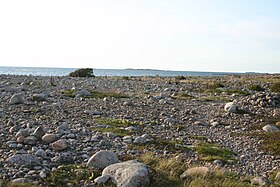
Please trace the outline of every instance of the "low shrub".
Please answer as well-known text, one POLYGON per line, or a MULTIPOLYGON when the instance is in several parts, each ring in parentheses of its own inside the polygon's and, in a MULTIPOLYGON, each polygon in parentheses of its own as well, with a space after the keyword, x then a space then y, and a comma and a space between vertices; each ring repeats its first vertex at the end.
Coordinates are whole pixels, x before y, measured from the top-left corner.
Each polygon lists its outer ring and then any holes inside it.
POLYGON ((261 86, 257 84, 249 86, 249 90, 256 91, 264 91, 265 89, 261 86))
POLYGON ((93 73, 93 69, 91 68, 80 68, 82 69, 78 69, 73 72, 72 72, 68 75, 71 77, 95 77, 93 73))

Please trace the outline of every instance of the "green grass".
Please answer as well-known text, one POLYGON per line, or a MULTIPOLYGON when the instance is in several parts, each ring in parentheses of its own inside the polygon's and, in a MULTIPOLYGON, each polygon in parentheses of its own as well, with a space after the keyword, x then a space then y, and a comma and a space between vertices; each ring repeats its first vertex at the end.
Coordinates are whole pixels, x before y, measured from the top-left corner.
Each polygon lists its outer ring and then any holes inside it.
POLYGON ((205 161, 209 161, 220 160, 224 162, 225 163, 227 163, 228 160, 235 160, 234 156, 235 154, 235 153, 227 149, 218 147, 214 144, 211 144, 203 142, 199 144, 195 147, 195 149, 199 156, 200 160, 205 161))
POLYGON ((111 127, 107 128, 91 128, 91 130, 101 132, 103 133, 110 132, 118 136, 123 137, 129 135, 131 135, 135 132, 133 131, 128 131, 124 129, 122 129, 118 127, 111 127))
POLYGON ((180 175, 188 168, 194 167, 189 165, 188 165, 181 160, 175 158, 175 155, 171 158, 160 158, 156 157, 148 153, 143 155, 139 159, 140 161, 146 164, 149 168, 150 173, 151 177, 151 187, 234 187, 232 186, 241 187, 251 187, 249 181, 241 181, 241 177, 236 174, 231 172, 225 172, 218 170, 214 170, 214 174, 204 177, 195 177, 189 178, 185 180, 180 179, 180 175))
POLYGON ((256 91, 264 91, 265 89, 261 86, 257 84, 254 84, 249 86, 249 90, 256 91))
POLYGON ((271 91, 274 92, 280 92, 280 82, 277 82, 270 85, 270 87, 271 91))
POLYGON ((63 94, 66 96, 73 98, 75 97, 75 93, 74 95, 75 90, 63 90, 62 93, 63 94))
POLYGON ((137 122, 132 122, 127 120, 121 119, 105 118, 96 118, 95 121, 100 124, 108 125, 118 127, 125 127, 134 126, 138 124, 137 122))
POLYGON ((280 156, 280 132, 274 132, 270 133, 264 132, 255 132, 251 133, 247 133, 248 136, 252 136, 253 137, 258 138, 263 141, 261 145, 261 147, 264 151, 269 152, 274 155, 279 156, 280 156))
POLYGON ((106 128, 102 128, 92 127, 91 130, 102 132, 111 132, 118 136, 122 137, 124 136, 131 135, 136 132, 134 131, 128 131, 124 129, 125 127, 134 126, 138 124, 136 122, 132 122, 127 120, 120 119, 104 118, 96 118, 95 121, 100 124, 104 125, 108 125, 110 127, 106 128))
POLYGON ((70 183, 74 185, 75 186, 80 186, 80 181, 83 180, 89 180, 94 178, 94 171, 87 168, 75 165, 62 165, 64 166, 59 166, 56 171, 51 172, 50 176, 42 182, 46 184, 46 186, 53 187, 62 187, 66 185, 64 184, 70 183))

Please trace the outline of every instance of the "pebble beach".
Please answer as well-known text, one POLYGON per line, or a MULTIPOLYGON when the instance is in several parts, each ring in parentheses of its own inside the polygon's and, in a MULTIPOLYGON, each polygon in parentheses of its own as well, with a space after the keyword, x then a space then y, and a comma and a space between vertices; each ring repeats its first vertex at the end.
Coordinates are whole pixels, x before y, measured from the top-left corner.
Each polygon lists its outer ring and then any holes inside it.
MULTIPOLYGON (((255 177, 268 177, 272 173, 280 170, 279 132, 280 128, 280 93, 272 90, 271 85, 280 81, 280 75, 257 74, 255 75, 235 75, 194 77, 113 77, 76 78, 68 77, 30 76, 0 75, 0 180, 30 182, 36 185, 47 185, 44 181, 51 173, 63 165, 73 164, 107 170, 106 167, 116 163, 123 163, 128 160, 133 160, 145 154, 151 154, 159 158, 177 158, 188 164, 207 167, 218 166, 226 171, 234 172, 239 175, 255 177), (210 155, 201 155, 197 147, 201 144, 211 146, 215 149, 227 150, 230 154, 226 156, 215 157, 210 155), (264 136, 275 136, 275 147, 269 146, 264 136), (257 84, 262 89, 254 89, 257 84), (108 158, 104 164, 102 158, 108 158), (100 161, 99 154, 104 154, 100 161)), ((87 181, 81 181, 80 186, 94 186, 102 183, 108 175, 103 173, 99 181, 95 177, 87 181)), ((126 184, 117 181, 116 186, 125 186, 126 184)), ((145 185, 149 184, 148 173, 147 180, 143 180, 145 185)), ((136 162, 137 167, 142 167, 141 162, 136 162)), ((69 187, 74 184, 64 184, 69 187)))

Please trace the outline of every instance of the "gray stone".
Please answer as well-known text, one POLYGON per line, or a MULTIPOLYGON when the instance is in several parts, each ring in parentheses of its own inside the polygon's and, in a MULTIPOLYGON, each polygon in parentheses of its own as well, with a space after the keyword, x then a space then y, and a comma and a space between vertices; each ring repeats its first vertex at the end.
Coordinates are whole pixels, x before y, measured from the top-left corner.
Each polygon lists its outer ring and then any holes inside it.
POLYGON ((89 159, 87 163, 87 167, 89 167, 97 169, 102 169, 108 166, 109 165, 114 164, 119 162, 119 160, 114 152, 102 150, 96 153, 89 159))
POLYGON ((47 157, 47 153, 42 149, 38 149, 35 154, 35 155, 39 157, 46 158, 47 157))
POLYGON ((16 134, 16 138, 17 137, 21 136, 26 137, 30 135, 30 132, 26 129, 20 129, 18 133, 16 134))
POLYGON ((279 130, 279 128, 273 125, 269 125, 271 124, 264 126, 262 129, 266 132, 278 132, 279 130))
POLYGON ((145 137, 139 136, 138 137, 137 136, 133 142, 134 143, 140 144, 144 144, 148 141, 144 138, 145 137))
POLYGON ((111 165, 110 165, 103 170, 102 175, 103 176, 110 176, 110 179, 111 177, 113 183, 117 185, 117 187, 140 187, 147 186, 150 184, 149 173, 146 165, 142 163, 137 162, 136 160, 131 160, 133 161, 128 161, 111 165))
POLYGON ((46 134, 42 137, 42 141, 46 143, 52 143, 56 141, 57 141, 59 136, 56 134, 46 134))
POLYGON ((47 177, 47 175, 45 171, 43 169, 41 172, 40 170, 39 176, 43 179, 47 177))
POLYGON ((42 94, 35 94, 32 96, 32 100, 35 101, 46 101, 48 97, 48 95, 46 94, 40 93, 42 94))
POLYGON ((206 167, 192 167, 194 168, 187 169, 184 173, 180 175, 180 178, 183 179, 183 180, 188 178, 189 177, 193 177, 197 176, 204 177, 210 174, 211 172, 210 168, 206 167))
POLYGON ((21 165, 25 165, 31 163, 39 163, 39 162, 38 158, 33 155, 29 154, 18 154, 14 155, 10 157, 5 161, 12 164, 21 165))
POLYGON ((36 145, 38 139, 34 136, 30 136, 26 137, 23 141, 24 144, 31 145, 36 145))
POLYGON ((252 179, 251 178, 251 183, 252 185, 265 186, 270 184, 271 182, 267 177, 261 176, 260 177, 256 177, 252 179))
POLYGON ((57 156, 54 157, 50 160, 53 162, 60 164, 73 164, 74 162, 74 158, 72 154, 67 152, 66 153, 62 153, 57 156))
POLYGON ((29 183, 32 181, 30 179, 24 178, 15 178, 17 179, 13 179, 10 183, 11 185, 15 184, 24 183, 29 183))
POLYGON ((62 124, 57 127, 57 133, 61 134, 65 134, 68 130, 69 132, 69 124, 65 122, 62 123, 62 124))
POLYGON ((10 99, 9 103, 13 105, 14 104, 19 104, 23 103, 23 100, 21 96, 22 95, 16 94, 14 95, 10 98, 10 99))
POLYGON ((94 179, 94 182, 97 184, 103 184, 107 182, 110 177, 109 175, 103 175, 105 176, 96 177, 98 178, 94 179))
POLYGON ((68 146, 67 143, 67 141, 63 139, 59 139, 61 140, 58 140, 52 143, 51 145, 52 149, 56 150, 57 151, 65 150, 68 146))
POLYGON ((42 126, 38 126, 35 130, 33 134, 35 135, 33 136, 35 136, 39 139, 43 138, 42 137, 45 133, 45 132, 42 126))
POLYGON ((228 104, 227 102, 224 108, 225 111, 232 113, 236 113, 238 108, 239 107, 235 106, 237 105, 232 102, 229 102, 228 104))
POLYGON ((89 110, 85 110, 84 112, 85 114, 94 115, 100 115, 103 113, 99 111, 89 110))

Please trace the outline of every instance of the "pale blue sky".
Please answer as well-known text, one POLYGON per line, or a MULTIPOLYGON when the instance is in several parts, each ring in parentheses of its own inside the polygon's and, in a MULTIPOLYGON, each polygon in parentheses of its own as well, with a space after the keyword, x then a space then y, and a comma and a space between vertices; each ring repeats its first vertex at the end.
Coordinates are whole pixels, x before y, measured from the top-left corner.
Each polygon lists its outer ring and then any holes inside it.
POLYGON ((268 72, 280 72, 280 0, 274 0, 75 0, 49 0, 45 1, 39 0, 2 0, 0 4, 0 66, 72 67, 115 68, 143 68, 173 70, 247 72, 245 71, 268 72))

